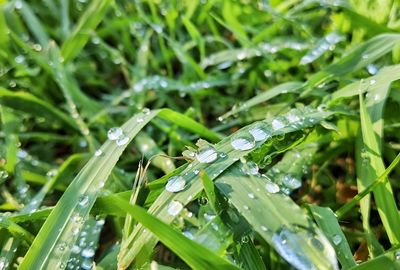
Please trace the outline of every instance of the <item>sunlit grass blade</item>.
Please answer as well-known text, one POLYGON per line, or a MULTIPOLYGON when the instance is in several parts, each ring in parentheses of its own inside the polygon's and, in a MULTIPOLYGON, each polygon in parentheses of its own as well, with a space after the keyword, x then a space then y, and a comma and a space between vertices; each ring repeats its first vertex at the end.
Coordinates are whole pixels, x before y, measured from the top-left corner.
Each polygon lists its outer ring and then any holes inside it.
POLYGON ((336 252, 338 259, 341 264, 342 268, 347 269, 357 265, 354 259, 349 245, 344 234, 339 226, 338 221, 333 212, 330 208, 326 208, 313 205, 309 205, 312 214, 318 225, 330 241, 336 252))
MULTIPOLYGON (((363 142, 365 149, 362 158, 367 162, 362 162, 363 168, 369 172, 368 177, 361 180, 367 185, 372 183, 378 176, 384 173, 385 169, 381 156, 381 150, 378 143, 371 120, 361 95, 360 93, 360 111, 362 134, 363 142)), ((400 218, 391 186, 389 182, 385 182, 384 186, 378 185, 374 191, 374 198, 378 207, 378 211, 391 243, 394 244, 399 244, 400 238, 400 232, 396 228, 400 228, 400 218)))
POLYGON ((131 205, 117 197, 114 197, 114 207, 117 207, 124 211, 127 211, 135 219, 141 223, 159 238, 161 242, 162 242, 179 256, 190 266, 194 269, 205 269, 209 268, 213 269, 240 269, 224 259, 223 259, 197 243, 187 238, 182 234, 148 213, 143 209, 135 205, 131 205))

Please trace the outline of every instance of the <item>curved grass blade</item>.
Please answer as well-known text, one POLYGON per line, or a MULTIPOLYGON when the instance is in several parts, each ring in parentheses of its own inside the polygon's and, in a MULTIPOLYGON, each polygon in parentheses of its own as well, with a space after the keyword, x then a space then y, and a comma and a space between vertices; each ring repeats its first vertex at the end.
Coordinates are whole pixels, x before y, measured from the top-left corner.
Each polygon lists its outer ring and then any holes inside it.
POLYGON ((327 236, 335 250, 338 257, 338 259, 341 264, 342 268, 347 269, 357 265, 354 259, 349 245, 338 223, 338 221, 333 212, 330 208, 322 207, 315 205, 308 205, 315 220, 326 236, 327 236))
POLYGON ((32 234, 17 224, 10 220, 6 217, 2 215, 0 215, 0 228, 6 229, 7 230, 17 239, 21 240, 29 246, 33 241, 34 237, 32 234))
POLYGON ((240 269, 231 263, 223 259, 201 245, 187 238, 182 234, 160 220, 150 214, 139 206, 131 205, 125 201, 114 195, 113 199, 114 203, 114 207, 117 207, 124 211, 128 212, 131 216, 155 234, 160 240, 162 242, 175 253, 179 256, 190 266, 194 269, 240 269))
POLYGON ((3 88, 0 88, 0 104, 11 108, 29 113, 36 116, 41 116, 47 118, 51 117, 55 120, 60 122, 66 124, 76 130, 79 129, 75 123, 72 118, 57 109, 44 101, 28 93, 24 92, 14 92, 7 90, 3 88))
POLYGON ((387 252, 382 255, 372 259, 355 267, 349 269, 352 270, 374 270, 378 269, 395 270, 400 269, 400 249, 396 248, 387 252))

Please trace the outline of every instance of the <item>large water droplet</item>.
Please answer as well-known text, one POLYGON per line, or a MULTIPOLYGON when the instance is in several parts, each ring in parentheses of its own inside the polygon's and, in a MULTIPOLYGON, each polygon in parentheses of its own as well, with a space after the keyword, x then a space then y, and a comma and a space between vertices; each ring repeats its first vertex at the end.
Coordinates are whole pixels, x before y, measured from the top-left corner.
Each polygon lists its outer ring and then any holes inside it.
POLYGON ((170 178, 169 178, 167 183, 165 187, 166 190, 170 192, 178 192, 184 189, 185 187, 186 182, 184 178, 181 176, 174 176, 170 178))
POLYGON ((261 126, 257 126, 250 129, 249 132, 253 137, 255 141, 261 141, 266 139, 270 137, 271 137, 271 132, 265 128, 260 125, 261 126))
POLYGON ((175 217, 176 216, 181 212, 183 208, 183 204, 181 202, 177 201, 173 200, 175 201, 171 201, 169 205, 167 210, 168 214, 175 217))
POLYGON ((116 141, 116 143, 118 146, 122 146, 128 143, 129 141, 129 137, 122 134, 116 141))
POLYGON ((272 127, 274 131, 276 131, 281 129, 285 127, 285 123, 282 120, 278 119, 274 119, 272 122, 272 127))
POLYGON ((92 248, 88 247, 88 248, 83 249, 81 255, 86 258, 90 258, 94 256, 95 254, 95 250, 92 248))
POLYGON ((292 175, 288 174, 283 177, 282 182, 285 186, 291 189, 296 189, 301 187, 301 181, 297 178, 292 175))
POLYGON ((117 127, 112 127, 114 128, 109 129, 107 135, 108 139, 111 140, 116 140, 123 135, 123 132, 121 128, 117 127))
POLYGON ((196 159, 201 163, 211 163, 215 161, 217 159, 218 155, 218 154, 214 148, 210 146, 200 149, 196 155, 196 159))
POLYGON ((269 180, 267 180, 265 187, 268 192, 271 193, 278 193, 280 190, 280 186, 275 183, 269 180))
POLYGON ((240 136, 236 136, 231 139, 231 145, 235 150, 239 150, 244 151, 252 149, 255 145, 255 141, 253 137, 251 136, 243 136, 238 135, 240 136))
POLYGON ((254 162, 253 161, 249 161, 249 162, 243 164, 241 170, 246 174, 250 175, 254 175, 258 174, 259 169, 258 165, 254 162))

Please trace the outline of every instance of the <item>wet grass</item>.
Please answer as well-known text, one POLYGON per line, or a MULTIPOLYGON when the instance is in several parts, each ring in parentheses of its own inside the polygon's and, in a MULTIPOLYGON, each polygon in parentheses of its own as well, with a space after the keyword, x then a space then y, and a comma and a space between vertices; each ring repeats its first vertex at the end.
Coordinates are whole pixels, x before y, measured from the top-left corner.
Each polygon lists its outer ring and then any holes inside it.
POLYGON ((14 1, 0 2, 0 120, 0 269, 359 269, 400 269, 399 167, 399 115, 400 43, 398 7, 393 1, 222 1, 67 1, 14 1))

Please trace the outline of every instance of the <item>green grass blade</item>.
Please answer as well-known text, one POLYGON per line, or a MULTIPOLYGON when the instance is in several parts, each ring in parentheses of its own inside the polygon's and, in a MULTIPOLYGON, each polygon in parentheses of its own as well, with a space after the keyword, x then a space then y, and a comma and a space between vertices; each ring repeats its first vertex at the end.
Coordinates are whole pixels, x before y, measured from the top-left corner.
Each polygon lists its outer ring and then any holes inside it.
MULTIPOLYGON (((363 143, 365 148, 365 153, 362 158, 368 162, 363 162, 363 168, 369 172, 367 178, 362 179, 365 185, 369 185, 380 175, 384 173, 385 169, 381 155, 381 151, 372 122, 360 93, 360 112, 363 143)), ((385 228, 388 235, 389 239, 392 244, 399 244, 400 238, 400 232, 395 228, 400 228, 400 218, 390 183, 386 182, 383 186, 377 186, 374 192, 374 196, 383 225, 385 228)))
POLYGON ((194 269, 241 269, 234 265, 205 248, 201 245, 187 238, 182 234, 160 220, 146 212, 145 210, 140 207, 135 205, 131 205, 125 201, 115 196, 113 199, 115 208, 117 207, 124 211, 128 212, 131 216, 155 234, 160 240, 162 242, 184 260, 188 265, 194 269))
POLYGON ((105 15, 109 7, 114 1, 112 0, 101 0, 97 1, 92 1, 83 14, 69 37, 66 39, 61 48, 61 55, 66 63, 74 59, 81 51, 88 41, 91 33, 100 23, 105 15))
POLYGON ((54 120, 67 125, 72 128, 76 130, 78 129, 73 119, 50 104, 28 93, 24 92, 14 92, 7 90, 3 88, 0 88, 0 104, 18 110, 31 114, 35 116, 40 116, 48 118, 50 117, 54 120))
POLYGON ((372 259, 367 262, 363 263, 358 266, 351 268, 351 270, 373 270, 380 269, 395 270, 400 269, 400 249, 398 248, 387 252, 386 253, 382 255, 372 259))
POLYGON ((338 259, 341 264, 342 268, 347 269, 357 265, 354 259, 349 245, 339 225, 338 221, 333 212, 330 208, 321 207, 314 205, 308 205, 314 218, 318 225, 330 241, 336 252, 338 259))

